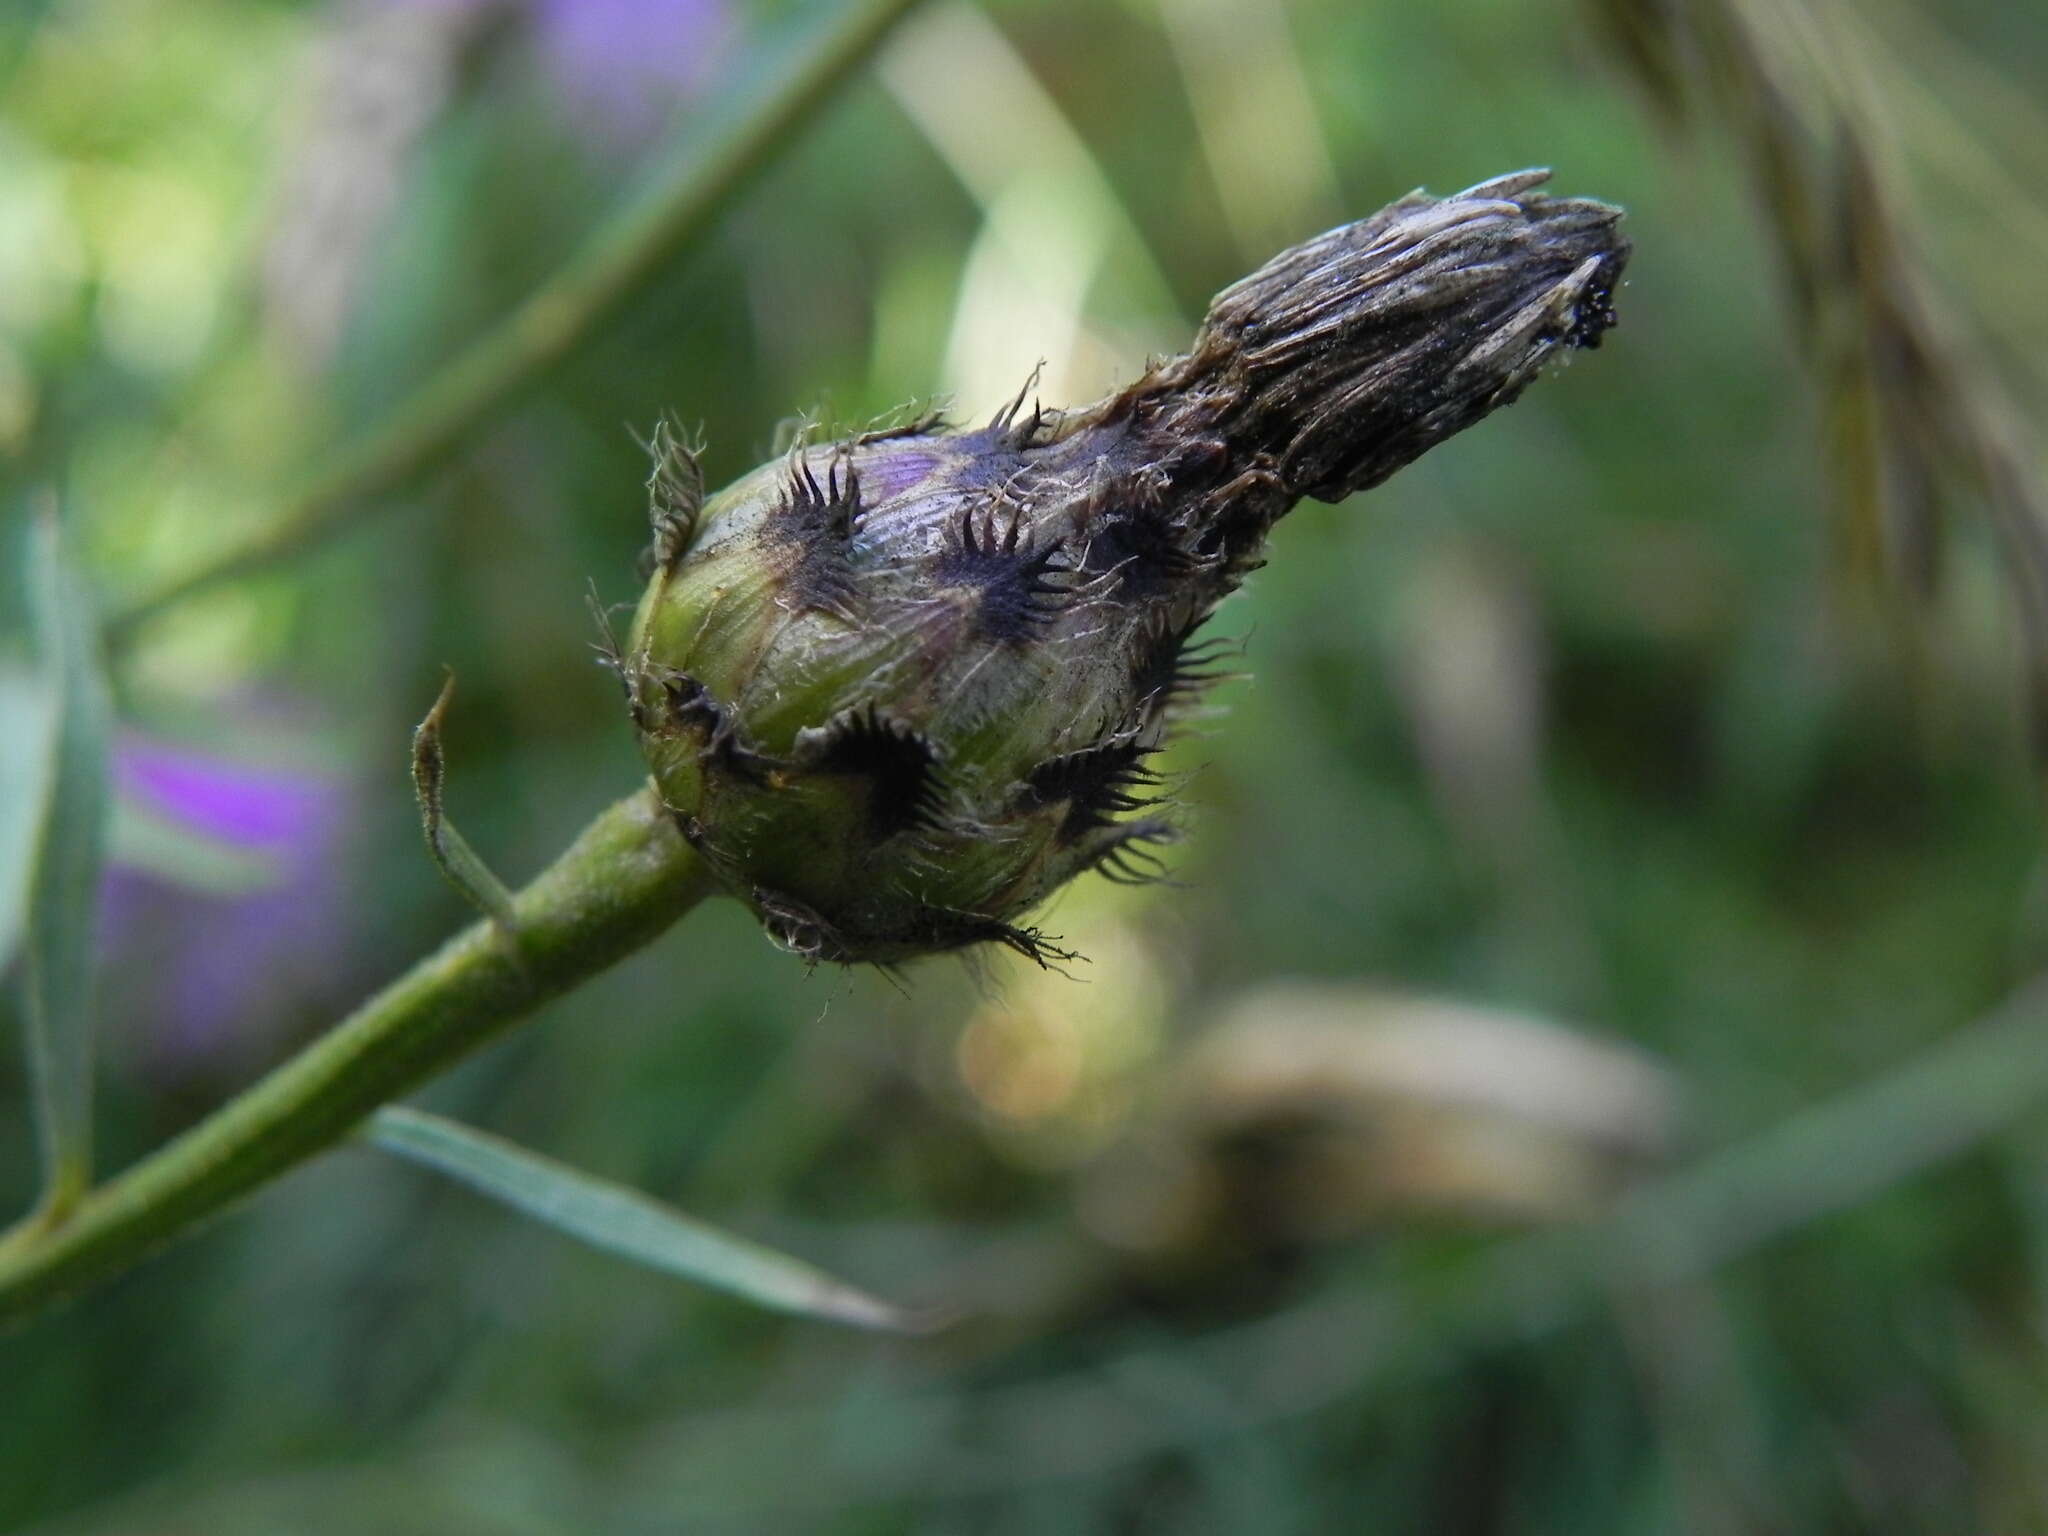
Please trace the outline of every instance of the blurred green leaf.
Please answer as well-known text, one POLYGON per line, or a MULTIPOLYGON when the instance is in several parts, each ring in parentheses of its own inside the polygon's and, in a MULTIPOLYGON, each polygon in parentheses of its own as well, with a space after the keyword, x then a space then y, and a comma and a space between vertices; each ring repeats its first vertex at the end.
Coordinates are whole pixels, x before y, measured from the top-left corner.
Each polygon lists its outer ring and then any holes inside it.
POLYGON ((238 845, 153 810, 129 798, 116 798, 112 804, 108 828, 109 852, 113 862, 202 894, 221 897, 241 896, 276 885, 282 876, 275 854, 238 845))
POLYGON ((923 1332, 931 1321, 852 1288, 808 1264, 720 1230, 619 1185, 587 1175, 507 1141, 447 1119, 411 1109, 390 1106, 374 1115, 367 1136, 380 1148, 433 1169, 588 1244, 661 1271, 719 1289, 769 1309, 882 1331, 923 1332))
POLYGON ((52 719, 49 696, 40 679, 25 668, 0 668, 0 968, 14 958, 25 916, 30 872, 49 756, 48 740, 52 719))
POLYGON ((41 662, 56 704, 29 880, 21 980, 30 1064, 45 1171, 41 1218, 54 1220, 84 1193, 91 1176, 90 1128, 95 905, 108 816, 107 738, 110 706, 98 651, 96 623, 86 591, 70 565, 55 510, 40 514, 32 532, 28 579, 29 608, 41 662))

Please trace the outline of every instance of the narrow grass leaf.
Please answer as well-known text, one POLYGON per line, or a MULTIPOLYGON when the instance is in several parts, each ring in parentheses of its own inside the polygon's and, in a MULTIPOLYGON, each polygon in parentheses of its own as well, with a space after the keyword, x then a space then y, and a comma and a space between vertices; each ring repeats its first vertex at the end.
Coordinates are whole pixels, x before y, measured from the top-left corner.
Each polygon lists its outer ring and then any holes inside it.
POLYGON ((27 897, 49 756, 49 741, 54 711, 41 678, 24 667, 0 666, 0 971, 4 971, 16 954, 26 914, 27 897))
POLYGON ((435 1170, 590 1245, 650 1267, 718 1289, 770 1309, 876 1330, 911 1333, 929 1331, 930 1320, 854 1289, 806 1263, 712 1227, 625 1187, 591 1176, 497 1137, 435 1115, 400 1107, 386 1107, 372 1117, 366 1138, 382 1149, 435 1170))
POLYGON ((98 650, 96 625, 85 590, 68 563, 59 522, 53 509, 39 515, 32 534, 28 576, 28 605, 43 670, 57 705, 29 878, 21 974, 31 1076, 46 1177, 39 1215, 46 1221, 58 1221, 85 1192, 91 1177, 92 1004, 96 897, 108 815, 108 733, 110 706, 98 650))
POLYGON ((241 846, 152 809, 134 799, 116 798, 108 822, 108 856, 113 863, 199 894, 228 898, 241 897, 278 885, 284 874, 276 852, 241 846))

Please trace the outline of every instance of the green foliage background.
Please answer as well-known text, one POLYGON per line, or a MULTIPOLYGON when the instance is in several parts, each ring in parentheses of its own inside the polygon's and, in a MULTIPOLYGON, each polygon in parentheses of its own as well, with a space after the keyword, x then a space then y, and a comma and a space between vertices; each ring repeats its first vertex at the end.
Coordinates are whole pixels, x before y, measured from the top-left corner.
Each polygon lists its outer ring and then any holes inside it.
MULTIPOLYGON (((1046 921, 1096 961, 1079 982, 929 962, 907 980, 805 971, 719 904, 435 1090, 432 1102, 900 1297, 969 1314, 933 1341, 887 1341, 771 1316, 628 1269, 359 1150, 325 1159, 207 1235, 0 1345, 0 1528, 45 1531, 1929 1531, 2048 1528, 2048 1117, 1957 1128, 1963 1152, 1676 1285, 1607 1287, 1552 1317, 1489 1225, 1408 1212, 1279 1250, 1231 1234, 1167 1270, 1134 1262, 1081 1210, 1096 1156, 1146 1121, 1177 1059, 1217 1012, 1276 977, 1370 984, 1522 1010, 1655 1053, 1686 1102, 1685 1159, 1735 1145, 1938 1049, 2048 961, 2013 573, 2027 539, 1997 535, 1971 478, 1931 461, 1932 501, 1859 481, 1834 309, 1801 321, 1767 187, 1771 145, 1827 166, 1864 148, 1893 198, 1899 249, 1951 317, 1956 411, 2001 398, 2030 429, 2047 397, 2047 15, 2019 5, 1699 6, 1768 46, 1831 27, 1847 119, 1810 79, 1776 77, 1821 126, 1776 124, 1713 50, 1632 53, 1615 39, 1658 7, 1488 0, 1022 0, 924 14, 720 225, 589 348, 333 546, 186 604, 145 630, 115 675, 121 719, 155 737, 313 775, 349 807, 330 875, 344 893, 317 960, 195 1046, 172 1039, 161 996, 176 959, 114 945, 104 974, 101 1162, 112 1168, 159 1142, 466 918, 422 852, 405 776, 407 734, 453 666, 450 808, 508 877, 534 870, 640 771, 585 599, 628 600, 645 531, 641 433, 663 409, 703 426, 714 485, 753 465, 792 410, 854 424, 949 386, 963 393, 1008 355, 1105 384, 1186 337, 1211 292, 1278 247, 1422 184, 1443 192, 1528 163, 1557 166, 1559 190, 1624 203, 1637 251, 1607 345, 1370 496, 1295 512, 1218 631, 1247 637, 1225 712, 1177 749, 1191 826, 1170 889, 1072 891, 1046 921), (1009 311, 986 294, 1008 258, 1056 295, 1009 311), (1028 334, 1063 293, 1082 345, 1028 334)), ((320 142, 318 73, 400 7, 253 0, 43 0, 0 16, 0 430, 10 595, 30 491, 56 486, 103 589, 141 589, 264 526, 291 469, 369 422, 548 273, 662 153, 587 130, 516 12, 471 37, 401 151, 329 356, 294 341, 281 224, 308 156, 365 154, 365 134, 320 142)), ((742 5, 711 81, 660 132, 686 144, 750 88, 751 66, 821 8, 742 5)), ((22 1069, 0 1068, 1 1194, 34 1189, 22 1069)), ((2011 1038, 2014 1074, 2039 1076, 2048 1020, 2011 1038)), ((2040 494, 2041 440, 2028 430, 2014 450, 2040 494)), ((1783 1188, 1830 1173, 1786 1160, 1783 1188)))

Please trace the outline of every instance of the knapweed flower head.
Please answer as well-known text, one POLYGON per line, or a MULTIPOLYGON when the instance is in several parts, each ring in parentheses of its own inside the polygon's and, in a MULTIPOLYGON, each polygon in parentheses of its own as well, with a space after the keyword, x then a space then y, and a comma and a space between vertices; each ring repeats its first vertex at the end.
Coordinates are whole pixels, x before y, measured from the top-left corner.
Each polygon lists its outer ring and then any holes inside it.
POLYGON ((1213 670, 1197 632, 1258 564, 1271 526, 1303 496, 1333 501, 1370 486, 1516 396, 1556 354, 1598 344, 1628 248, 1612 206, 1538 194, 1547 172, 1523 172, 1439 200, 1419 193, 1286 252, 1216 297, 1191 349, 1089 407, 1057 412, 1019 398, 980 430, 953 430, 935 418, 796 449, 705 500, 694 456, 666 429, 654 439, 652 575, 618 662, 653 778, 681 828, 719 878, 787 947, 819 960, 889 963, 989 940, 1044 961, 1061 953, 1019 920, 1057 887, 1085 870, 1144 879, 1173 832, 1150 761, 1213 670))

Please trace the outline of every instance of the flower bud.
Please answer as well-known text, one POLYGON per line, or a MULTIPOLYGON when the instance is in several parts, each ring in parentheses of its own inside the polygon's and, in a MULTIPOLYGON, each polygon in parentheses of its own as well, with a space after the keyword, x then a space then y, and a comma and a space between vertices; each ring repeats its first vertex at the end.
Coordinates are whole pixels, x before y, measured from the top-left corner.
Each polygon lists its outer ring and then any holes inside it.
POLYGON ((1372 484, 1515 396, 1559 349, 1597 345, 1628 248, 1610 206, 1534 193, 1546 173, 1527 171, 1439 200, 1419 193, 1282 254, 1216 298, 1191 350, 1089 408, 1056 413, 1017 399, 981 430, 951 431, 934 418, 790 452, 705 501, 693 456, 666 430, 655 441, 653 572, 619 663, 643 749, 664 799, 720 881, 754 908, 778 942, 815 960, 888 963, 987 940, 1043 961, 1064 955, 1017 920, 1061 884, 1088 869, 1137 880, 1159 871, 1154 849, 1174 836, 1148 761, 1209 675, 1195 632, 1259 560, 1268 529, 1303 495, 1331 501, 1372 484))

